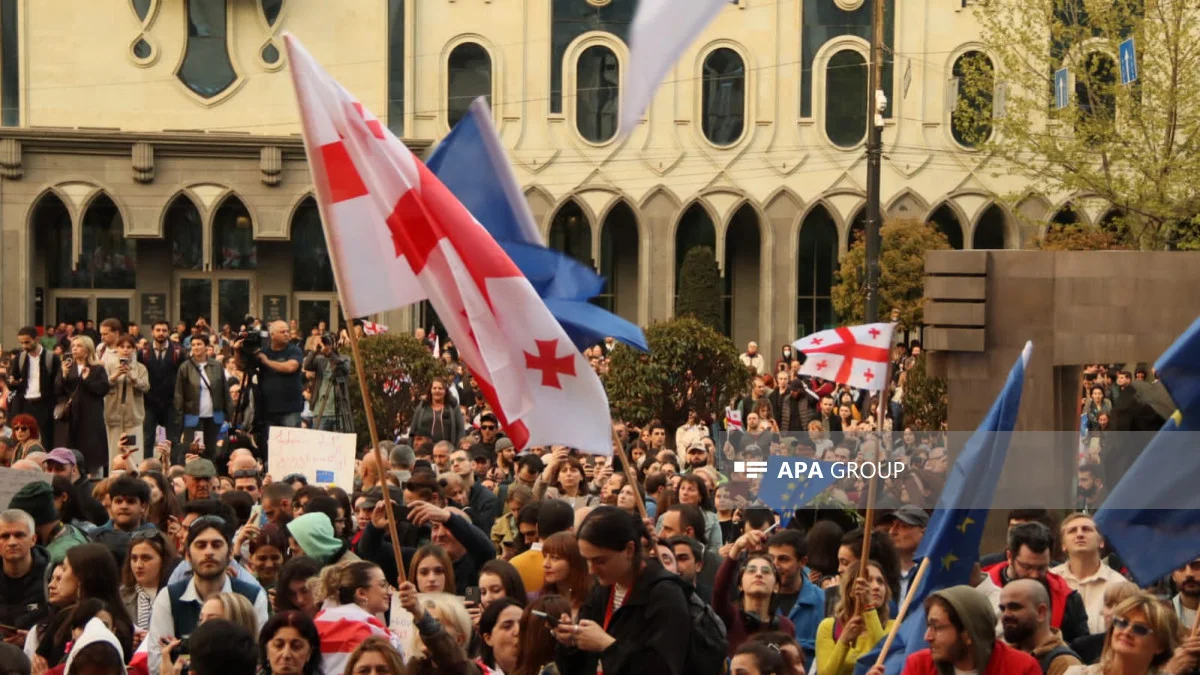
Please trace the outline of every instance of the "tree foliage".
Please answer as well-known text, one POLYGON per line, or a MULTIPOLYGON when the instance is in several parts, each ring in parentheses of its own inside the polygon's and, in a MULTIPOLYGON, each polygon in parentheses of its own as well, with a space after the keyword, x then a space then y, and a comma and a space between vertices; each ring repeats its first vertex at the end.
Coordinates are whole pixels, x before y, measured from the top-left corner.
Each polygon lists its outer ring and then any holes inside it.
MULTIPOLYGON (((920 325, 923 319, 924 287, 924 253, 929 250, 945 250, 950 248, 947 238, 931 224, 910 220, 886 221, 881 230, 882 244, 880 258, 880 308, 885 317, 894 308, 899 310, 899 322, 902 326, 910 328, 920 325)), ((860 236, 842 259, 832 292, 832 300, 835 312, 843 324, 865 323, 865 238, 860 236)))
POLYGON ((941 431, 943 423, 947 421, 947 413, 948 404, 946 383, 944 379, 929 376, 926 369, 926 358, 923 352, 917 359, 913 367, 906 371, 903 395, 904 424, 920 431, 941 431))
POLYGON ((1112 204, 1125 214, 1125 238, 1133 249, 1200 248, 1196 217, 1200 212, 1200 117, 1192 108, 1200 93, 1200 3, 1187 0, 996 0, 974 4, 985 51, 995 60, 965 59, 957 75, 960 98, 953 117, 955 134, 1002 160, 999 170, 1020 173, 1049 193, 1078 194, 1112 204), (1138 80, 1130 86, 1120 84, 1119 44, 1131 36, 1136 42, 1138 80), (1054 72, 1067 68, 1070 104, 1057 110, 1054 92, 1054 72), (993 120, 993 97, 1003 94, 1003 115, 993 120))
POLYGON ((706 246, 698 246, 688 251, 681 266, 676 309, 676 316, 692 316, 719 333, 724 332, 724 320, 721 301, 722 293, 721 278, 714 251, 706 246))
MULTIPOLYGON (((382 440, 391 438, 395 429, 408 429, 415 402, 427 389, 434 378, 448 376, 447 369, 434 358, 427 347, 410 334, 387 333, 359 339, 359 350, 363 363, 376 424, 382 440)), ((370 437, 360 389, 356 374, 352 369, 349 391, 360 448, 370 444, 370 437)))
POLYGON ((726 403, 749 389, 752 374, 741 362, 736 348, 731 340, 693 317, 681 317, 651 325, 645 332, 650 350, 647 354, 620 344, 610 355, 609 369, 603 380, 614 416, 641 425, 658 418, 670 430, 686 422, 688 410, 695 410, 701 418, 720 417, 726 403))
POLYGON ((1079 224, 1057 225, 1051 224, 1046 233, 1034 242, 1034 247, 1041 250, 1056 251, 1120 250, 1125 250, 1130 248, 1125 239, 1119 234, 1109 230, 1085 227, 1079 224))

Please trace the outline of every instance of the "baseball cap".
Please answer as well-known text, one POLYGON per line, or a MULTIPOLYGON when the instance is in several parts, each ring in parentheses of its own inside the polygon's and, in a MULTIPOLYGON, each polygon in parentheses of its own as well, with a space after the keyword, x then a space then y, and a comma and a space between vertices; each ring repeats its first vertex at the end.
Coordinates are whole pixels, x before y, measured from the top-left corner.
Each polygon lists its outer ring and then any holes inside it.
POLYGON ((514 444, 512 440, 506 437, 502 437, 497 439, 494 446, 496 453, 506 449, 515 448, 514 444))
POLYGON ((216 477, 217 473, 214 465, 210 460, 201 458, 192 461, 185 466, 185 475, 195 478, 211 478, 216 477))
POLYGON ((77 466, 76 455, 69 449, 61 447, 53 450, 47 455, 44 461, 54 462, 59 464, 77 466))
POLYGON ((928 524, 929 520, 929 516, 926 511, 917 506, 909 504, 904 504, 891 513, 886 515, 880 519, 880 523, 889 522, 892 520, 899 520, 909 525, 925 528, 928 524))
POLYGON ((689 454, 693 452, 701 452, 706 453, 708 452, 706 446, 701 443, 694 443, 687 448, 687 453, 689 454))

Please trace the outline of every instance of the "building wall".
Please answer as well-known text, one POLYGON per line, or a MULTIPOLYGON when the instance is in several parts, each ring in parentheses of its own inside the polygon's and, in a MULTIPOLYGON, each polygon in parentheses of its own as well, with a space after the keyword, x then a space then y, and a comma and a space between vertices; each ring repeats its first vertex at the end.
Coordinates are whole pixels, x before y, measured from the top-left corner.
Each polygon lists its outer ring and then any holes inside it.
MULTIPOLYGON (((449 58, 456 46, 474 41, 490 56, 490 97, 498 128, 544 233, 560 207, 574 199, 590 220, 594 260, 600 261, 603 218, 622 200, 635 215, 637 268, 622 263, 618 312, 643 324, 673 315, 676 242, 681 215, 698 202, 712 217, 719 266, 735 276, 731 335, 740 343, 756 338, 768 354, 797 336, 797 299, 800 227, 819 204, 832 216, 843 252, 865 200, 864 145, 840 148, 831 143, 825 129, 827 62, 841 48, 865 52, 866 42, 856 35, 836 35, 871 9, 860 0, 740 0, 726 9, 671 70, 646 116, 626 142, 588 142, 577 129, 576 59, 591 46, 604 45, 615 53, 623 79, 629 51, 621 36, 635 0, 356 0, 333 4, 319 0, 284 0, 277 21, 269 23, 258 0, 226 0, 228 38, 224 44, 237 79, 219 94, 204 99, 177 78, 188 51, 188 8, 220 8, 219 0, 150 0, 144 21, 133 10, 138 3, 61 0, 3 0, 17 3, 20 68, 20 130, 1 129, 0 236, 7 262, 0 276, 0 328, 6 336, 32 318, 33 293, 41 274, 28 223, 37 197, 51 188, 65 195, 77 223, 89 195, 102 188, 121 206, 128 237, 161 238, 161 218, 171 196, 185 190, 212 205, 232 191, 246 201, 259 243, 289 239, 288 217, 311 187, 297 140, 299 125, 280 34, 290 30, 353 93, 421 152, 448 132, 449 58), (705 58, 716 48, 732 49, 745 61, 744 133, 728 147, 711 144, 701 127, 705 58), (587 19, 562 51, 561 111, 554 111, 550 55, 567 13, 587 19), (759 227, 757 259, 726 239, 734 215, 748 205, 759 227), (136 178, 139 142, 152 146, 153 179, 146 182, 136 178), (818 23, 835 36, 819 46, 802 42, 818 23), (389 71, 405 73, 402 90, 389 89, 389 71), (284 148, 276 169, 264 152, 267 147, 284 148), (270 44, 282 53, 274 64, 262 56, 270 44), (403 115, 388 116, 389 103, 403 102, 403 115), (407 54, 402 65, 389 59, 392 52, 407 54), (403 9, 403 31, 391 20, 403 9)), ((958 146, 951 137, 947 94, 953 62, 976 45, 977 25, 958 1, 914 0, 894 4, 890 107, 884 131, 883 203, 892 216, 925 218, 947 201, 958 216, 969 249, 976 224, 1000 194, 1021 194, 1026 188, 982 155, 958 146)), ((258 293, 289 293, 290 257, 266 255, 260 262, 258 293)), ((1065 196, 1033 194, 1015 207, 1024 215, 1045 218, 1066 201, 1065 196)), ((138 280, 155 289, 170 285, 171 269, 148 261, 138 280)), ((1004 205, 1006 247, 1019 247, 1036 233, 1021 230, 1004 205)), ((1103 206, 1080 202, 1083 219, 1094 222, 1103 206)), ((407 326, 421 320, 399 312, 384 320, 407 326)))

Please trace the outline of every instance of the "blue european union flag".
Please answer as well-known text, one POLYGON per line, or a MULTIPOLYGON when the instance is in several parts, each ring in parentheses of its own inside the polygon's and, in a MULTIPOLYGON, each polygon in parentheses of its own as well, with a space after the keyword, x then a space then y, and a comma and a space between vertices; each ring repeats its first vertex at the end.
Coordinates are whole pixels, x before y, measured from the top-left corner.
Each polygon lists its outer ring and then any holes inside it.
POLYGON ((836 469, 836 463, 773 455, 768 460, 766 473, 761 480, 758 499, 766 506, 777 511, 791 511, 804 507, 839 479, 836 469))
POLYGON ((588 301, 603 290, 605 281, 594 270, 563 253, 545 246, 492 123, 486 100, 480 97, 471 106, 468 113, 440 143, 426 165, 475 217, 501 246, 538 292, 552 313, 577 347, 584 348, 598 343, 609 336, 638 349, 648 351, 643 331, 636 325, 588 301))
POLYGON ((1189 441, 1196 437, 1184 432, 1200 432, 1200 318, 1160 357, 1154 368, 1179 409, 1166 423, 1111 492, 1095 516, 1097 527, 1121 557, 1139 585, 1148 586, 1200 553, 1200 491, 1196 490, 1195 478, 1200 470, 1200 456, 1189 441))
MULTIPOLYGON (((885 661, 887 675, 899 674, 908 656, 926 647, 924 600, 931 592, 968 583, 973 566, 977 559, 984 526, 1004 464, 1020 406, 1025 370, 1033 343, 1027 343, 1021 356, 1011 370, 1003 389, 983 421, 964 446, 952 469, 914 558, 930 562, 885 661)), ((883 641, 871 652, 859 659, 855 671, 856 675, 864 674, 877 660, 883 641)))

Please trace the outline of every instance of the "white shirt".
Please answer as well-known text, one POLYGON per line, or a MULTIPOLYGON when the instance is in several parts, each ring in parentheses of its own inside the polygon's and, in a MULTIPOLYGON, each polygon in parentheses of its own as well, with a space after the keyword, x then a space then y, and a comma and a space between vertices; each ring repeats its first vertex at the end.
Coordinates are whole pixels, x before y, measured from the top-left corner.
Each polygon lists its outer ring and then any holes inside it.
POLYGON ((41 387, 40 383, 41 373, 41 361, 44 348, 39 345, 37 353, 28 357, 29 376, 27 381, 25 401, 35 401, 41 399, 41 387))
POLYGON ((1103 617, 1105 591, 1109 583, 1125 581, 1124 577, 1118 572, 1102 562, 1097 572, 1092 575, 1082 579, 1077 578, 1071 571, 1068 562, 1050 569, 1051 573, 1057 574, 1063 578, 1071 589, 1079 592, 1087 614, 1089 632, 1093 634, 1102 633, 1106 630, 1103 617))
MULTIPOLYGON (((158 593, 152 610, 149 630, 143 644, 158 645, 161 637, 175 638, 174 623, 168 587, 163 587, 158 593)), ((257 631, 260 631, 268 619, 268 610, 267 593, 260 588, 254 602, 257 631)), ((149 672, 154 673, 160 672, 161 649, 148 649, 149 672)), ((179 599, 185 602, 202 603, 195 587, 194 577, 179 599)), ((222 574, 223 582, 222 592, 232 592, 232 584, 228 575, 222 574)))
POLYGON ((211 392, 211 382, 205 372, 207 361, 203 363, 196 362, 196 366, 201 376, 199 396, 199 402, 198 417, 202 419, 213 417, 213 404, 211 392), (205 382, 208 382, 207 387, 205 382))

